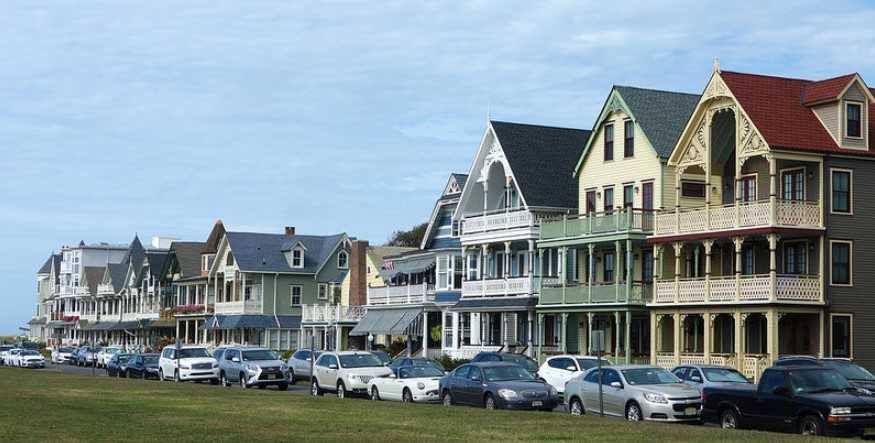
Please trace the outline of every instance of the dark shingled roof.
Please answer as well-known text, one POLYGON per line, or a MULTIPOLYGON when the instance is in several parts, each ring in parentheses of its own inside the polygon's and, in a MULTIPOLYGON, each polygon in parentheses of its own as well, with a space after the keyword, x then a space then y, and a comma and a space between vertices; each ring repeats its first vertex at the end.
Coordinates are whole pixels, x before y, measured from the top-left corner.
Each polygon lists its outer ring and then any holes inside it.
POLYGON ((460 189, 464 189, 465 184, 466 184, 468 178, 468 174, 456 173, 451 173, 452 177, 455 179, 458 184, 460 189))
POLYGON ((59 255, 57 254, 51 254, 40 268, 36 274, 50 274, 53 263, 53 259, 58 259, 59 255))
POLYGON ((640 88, 625 86, 614 86, 633 115, 636 121, 643 131, 660 157, 666 159, 670 156, 689 118, 692 114, 700 98, 699 94, 693 94, 640 88))
POLYGON ((170 250, 179 265, 181 279, 200 275, 201 257, 201 252, 205 246, 205 242, 192 242, 174 241, 171 245, 170 250))
POLYGON ((314 273, 334 250, 338 243, 345 237, 345 233, 327 236, 293 235, 240 232, 226 232, 225 235, 228 240, 235 259, 240 270, 246 272, 279 272, 314 273), (303 269, 293 269, 289 265, 284 254, 299 242, 307 249, 304 255, 305 262, 303 269))
POLYGON ((150 250, 146 252, 146 254, 150 266, 149 271, 153 277, 160 278, 162 275, 163 268, 165 263, 169 257, 169 250, 150 250))
POLYGON ((109 270, 110 282, 108 283, 112 284, 113 288, 116 292, 120 291, 124 285, 124 279, 128 269, 128 264, 123 262, 124 263, 110 263, 107 265, 109 270))
POLYGON ((508 161, 525 202, 531 207, 543 207, 576 208, 578 204, 578 186, 573 176, 573 170, 586 144, 590 134, 589 130, 561 128, 496 121, 490 121, 492 127, 508 161))
POLYGON ((226 231, 223 223, 221 219, 218 219, 215 223, 201 252, 207 254, 215 254, 217 250, 219 244, 226 231))
POLYGON ((84 269, 84 277, 90 294, 95 295, 97 294, 97 286, 101 282, 106 269, 105 267, 101 266, 90 267, 86 266, 84 269))

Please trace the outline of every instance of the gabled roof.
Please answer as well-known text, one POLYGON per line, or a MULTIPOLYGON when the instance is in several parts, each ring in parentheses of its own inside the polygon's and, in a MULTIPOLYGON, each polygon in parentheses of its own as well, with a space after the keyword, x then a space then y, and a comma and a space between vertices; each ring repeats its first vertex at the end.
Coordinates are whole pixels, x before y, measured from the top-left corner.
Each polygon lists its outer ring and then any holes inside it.
POLYGON ((90 294, 95 295, 97 292, 97 286, 101 283, 104 274, 107 268, 103 266, 97 266, 93 267, 85 266, 84 269, 84 283, 88 288, 90 294))
POLYGON ((170 251, 179 266, 180 274, 180 278, 184 278, 200 276, 201 262, 201 252, 204 248, 206 242, 175 241, 171 243, 170 251))
POLYGON ((687 93, 648 89, 626 86, 615 86, 615 88, 629 107, 635 121, 646 135, 651 144, 661 158, 667 159, 671 154, 689 118, 693 112, 700 98, 700 95, 687 93))
POLYGON ((344 234, 324 236, 275 234, 263 233, 235 232, 226 232, 225 235, 239 269, 246 272, 316 273, 337 247, 340 242, 349 238, 344 234), (291 268, 283 253, 299 242, 306 247, 304 259, 304 268, 291 268))
POLYGON ((37 274, 50 274, 54 265, 55 261, 60 260, 60 254, 51 254, 37 272, 37 274))
POLYGON ((377 246, 368 248, 367 254, 374 266, 377 268, 376 271, 380 270, 386 258, 398 256, 407 253, 420 250, 416 248, 405 247, 377 246))
POLYGON ((217 252, 219 244, 224 235, 226 231, 223 223, 221 219, 218 219, 215 223, 205 243, 203 248, 202 253, 209 254, 214 254, 217 252))
MULTIPOLYGON (((869 103, 870 150, 841 149, 824 126, 818 120, 812 109, 803 104, 803 94, 807 86, 817 82, 807 80, 725 71, 721 71, 720 76, 770 147, 808 151, 840 153, 851 155, 874 155, 871 150, 875 137, 875 103, 869 103)), ((833 88, 832 82, 821 89, 833 88)))
POLYGON ((803 87, 802 96, 802 101, 804 105, 808 105, 820 102, 832 100, 836 100, 839 96, 857 76, 857 73, 852 73, 824 80, 810 82, 803 87))
POLYGON ((128 269, 128 263, 109 263, 107 266, 107 273, 109 277, 109 284, 111 284, 115 292, 119 292, 125 284, 125 279, 128 269))
POLYGON ((489 121, 492 127, 511 169, 524 200, 529 207, 562 208, 577 208, 578 191, 573 176, 573 169, 590 136, 590 130, 553 127, 496 121, 489 121))
POLYGON ((162 275, 163 268, 169 257, 169 250, 149 250, 145 253, 149 264, 149 272, 153 277, 160 278, 162 275))

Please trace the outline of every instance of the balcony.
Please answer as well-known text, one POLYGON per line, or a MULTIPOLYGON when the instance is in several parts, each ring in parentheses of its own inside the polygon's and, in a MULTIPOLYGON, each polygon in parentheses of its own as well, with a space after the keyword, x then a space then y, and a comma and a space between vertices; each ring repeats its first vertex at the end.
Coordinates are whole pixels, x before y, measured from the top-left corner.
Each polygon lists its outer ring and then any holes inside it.
POLYGON ((777 200, 772 204, 768 199, 746 203, 694 208, 682 208, 677 212, 673 211, 660 213, 654 219, 654 237, 708 233, 766 227, 776 227, 810 229, 823 229, 822 211, 818 202, 785 200, 777 200))
POLYGON ((495 279, 464 281, 462 287, 462 297, 481 297, 511 295, 528 294, 533 291, 535 282, 532 277, 513 277, 505 279, 495 279))
POLYGON ((572 215, 548 221, 541 222, 541 240, 569 239, 587 236, 592 236, 629 233, 646 235, 653 232, 653 224, 654 214, 652 210, 632 209, 620 210, 610 213, 593 213, 581 215, 572 215))
POLYGON ((99 321, 102 322, 117 322, 121 320, 121 315, 119 314, 103 314, 99 315, 99 321))
POLYGON ((373 288, 367 287, 367 305, 419 304, 435 301, 435 289, 433 284, 422 283, 424 284, 380 287, 373 288))
POLYGON ((262 314, 262 310, 263 304, 261 299, 251 299, 253 300, 226 302, 216 302, 214 310, 215 314, 262 314))
POLYGON ((538 231, 536 216, 531 212, 524 210, 506 211, 463 218, 461 226, 461 238, 462 242, 471 241, 484 241, 517 236, 522 237, 537 237, 538 231))
POLYGON ((116 292, 111 284, 99 284, 97 287, 98 294, 113 294, 116 292))
POLYGON ((326 323, 349 322, 358 322, 364 315, 366 311, 365 307, 361 306, 322 305, 321 305, 302 305, 302 322, 311 323, 326 323))
POLYGON ((691 278, 676 280, 662 280, 657 282, 652 305, 691 304, 752 303, 788 302, 810 304, 824 304, 823 292, 820 276, 796 275, 776 275, 773 289, 771 276, 765 275, 744 275, 737 279, 733 276, 723 276, 706 278, 691 278))
POLYGON ((619 303, 638 304, 643 304, 649 301, 649 295, 652 289, 651 285, 640 282, 634 282, 630 289, 625 283, 579 284, 568 285, 564 288, 560 286, 545 286, 540 289, 539 305, 584 304, 615 304, 619 303))

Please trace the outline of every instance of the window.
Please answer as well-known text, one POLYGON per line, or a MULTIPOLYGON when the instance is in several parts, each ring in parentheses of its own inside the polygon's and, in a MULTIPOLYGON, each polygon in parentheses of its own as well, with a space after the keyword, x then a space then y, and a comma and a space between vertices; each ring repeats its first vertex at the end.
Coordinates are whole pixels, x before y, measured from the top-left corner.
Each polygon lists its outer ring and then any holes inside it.
POLYGON ((449 257, 445 256, 439 256, 437 259, 437 289, 447 289, 449 286, 449 257))
POLYGON ((754 251, 753 247, 745 247, 742 252, 742 275, 753 275, 755 270, 754 255, 754 251))
POLYGON ((604 127, 604 161, 609 161, 613 160, 613 129, 614 129, 612 124, 609 124, 604 127))
POLYGON ((290 297, 292 306, 300 306, 302 301, 302 295, 303 287, 299 285, 290 285, 290 297))
POLYGON ((705 183, 701 181, 696 181, 682 180, 681 185, 681 193, 682 197, 699 198, 704 198, 706 193, 705 187, 705 183))
POLYGON ((300 248, 296 248, 292 250, 292 268, 303 268, 304 264, 304 257, 303 259, 304 251, 300 248))
POLYGON ((784 245, 784 272, 788 274, 807 274, 807 243, 803 242, 795 242, 784 245))
POLYGON ((831 212, 841 214, 852 214, 852 171, 848 170, 843 170, 831 169, 831 188, 832 192, 831 203, 831 212))
POLYGON ((654 209, 654 202, 653 198, 654 192, 654 182, 643 182, 642 185, 642 208, 645 210, 650 210, 654 209))
POLYGON ((634 184, 628 184, 623 186, 623 204, 624 208, 630 208, 634 206, 634 184))
POLYGON ((804 187, 805 189, 804 176, 805 172, 803 168, 788 170, 781 172, 783 189, 783 199, 790 201, 799 201, 804 200, 805 196, 804 187))
POLYGON ((337 261, 338 263, 337 265, 339 269, 348 269, 348 265, 349 257, 348 253, 345 251, 340 251, 338 255, 337 261))
POLYGON ((234 265, 234 261, 233 254, 229 251, 226 256, 226 266, 232 266, 234 265))
POLYGON ((632 120, 628 120, 624 122, 624 157, 630 157, 634 156, 634 124, 632 120))
POLYGON ((476 280, 478 277, 478 266, 479 256, 476 254, 468 254, 468 273, 467 280, 476 280))
POLYGON ((603 280, 606 282, 613 282, 614 280, 615 260, 614 262, 615 257, 613 252, 609 252, 604 254, 603 259, 603 280))
POLYGON ((550 359, 547 363, 551 368, 563 370, 568 370, 569 367, 573 367, 576 371, 576 366, 571 358, 560 357, 556 358, 550 359))
POLYGON ((452 224, 452 234, 450 234, 454 237, 459 237, 460 235, 460 222, 458 221, 453 221, 452 224))
POLYGON ((464 262, 462 256, 455 256, 453 259, 453 289, 461 289, 462 285, 464 266, 464 262))
POLYGON ((756 174, 749 174, 751 175, 742 176, 739 183, 740 189, 740 202, 754 202, 757 198, 757 178, 756 174))
POLYGON ((838 358, 852 358, 852 316, 849 314, 830 314, 831 322, 830 330, 831 342, 831 357, 838 358))
POLYGON ((861 120, 861 105, 856 103, 846 103, 846 137, 861 138, 862 129, 861 120))
POLYGON ((641 254, 642 258, 642 280, 645 282, 652 282, 653 278, 653 252, 650 250, 643 250, 641 254))
POLYGON ((324 283, 319 283, 318 286, 318 292, 317 296, 319 300, 327 300, 328 296, 328 284, 324 283))
POLYGON ((603 192, 604 196, 603 204, 605 213, 610 213, 613 211, 614 201, 614 190, 611 186, 607 188, 604 188, 603 192))
POLYGON ((587 190, 586 193, 586 205, 585 209, 587 214, 591 213, 596 212, 596 190, 587 190))
POLYGON ((771 370, 764 373, 760 382, 759 387, 761 392, 769 394, 773 393, 776 388, 785 386, 784 372, 779 370, 771 370))
POLYGON ((853 245, 851 241, 830 240, 831 256, 831 268, 830 272, 832 285, 844 285, 848 286, 852 285, 852 263, 853 245))

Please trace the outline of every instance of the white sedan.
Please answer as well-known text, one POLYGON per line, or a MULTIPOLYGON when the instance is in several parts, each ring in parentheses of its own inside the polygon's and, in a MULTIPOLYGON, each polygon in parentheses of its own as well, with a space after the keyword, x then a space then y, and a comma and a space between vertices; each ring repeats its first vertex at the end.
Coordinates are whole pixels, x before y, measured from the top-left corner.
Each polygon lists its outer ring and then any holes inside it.
POLYGON ((398 369, 398 377, 393 374, 383 377, 375 377, 368 384, 368 392, 372 400, 390 400, 406 402, 435 402, 440 400, 439 393, 439 381, 445 374, 439 368, 428 366, 420 367, 406 367, 398 369))
MULTIPOLYGON (((566 383, 573 378, 598 365, 598 358, 593 356, 569 355, 558 355, 549 358, 544 362, 538 370, 538 377, 542 379, 547 383, 555 388, 560 394, 564 393, 566 383)), ((610 362, 602 358, 602 366, 609 366, 610 362)))

